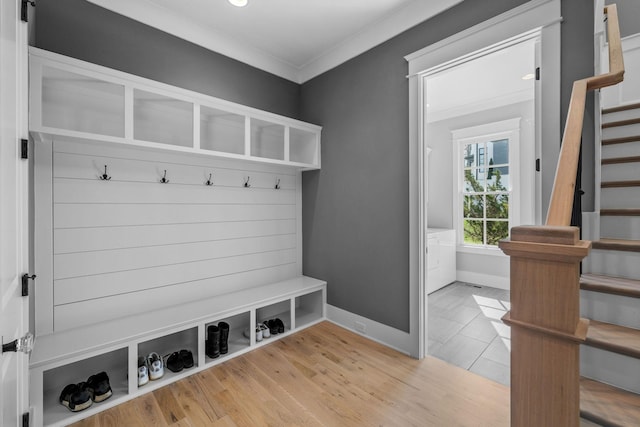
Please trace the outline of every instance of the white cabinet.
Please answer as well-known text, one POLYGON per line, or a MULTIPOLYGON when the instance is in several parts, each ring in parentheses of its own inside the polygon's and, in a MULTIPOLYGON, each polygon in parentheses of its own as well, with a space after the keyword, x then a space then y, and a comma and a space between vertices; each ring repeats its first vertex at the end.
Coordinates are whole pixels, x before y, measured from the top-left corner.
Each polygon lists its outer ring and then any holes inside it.
POLYGON ((315 125, 136 76, 31 47, 30 52, 30 131, 40 140, 55 135, 105 143, 114 143, 165 150, 291 166, 303 170, 320 169, 320 126, 315 125))
POLYGON ((456 280, 456 259, 455 230, 427 228, 427 250, 426 256, 427 260, 426 264, 427 272, 426 282, 427 294, 431 293, 447 285, 456 280))

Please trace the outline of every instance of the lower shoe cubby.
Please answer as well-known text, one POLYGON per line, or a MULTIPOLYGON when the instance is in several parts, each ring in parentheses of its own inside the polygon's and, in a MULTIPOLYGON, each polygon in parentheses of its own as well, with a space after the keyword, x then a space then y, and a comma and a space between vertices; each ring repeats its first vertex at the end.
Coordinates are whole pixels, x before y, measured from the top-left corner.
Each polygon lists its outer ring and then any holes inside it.
POLYGON ((295 316, 295 328, 302 327, 318 321, 324 318, 324 302, 325 300, 323 290, 319 290, 314 292, 296 297, 294 302, 295 316))
POLYGON ((43 424, 47 425, 60 423, 77 414, 95 412, 99 408, 119 400, 125 400, 128 394, 127 368, 128 364, 128 348, 119 349, 43 371, 43 424), (112 396, 100 403, 93 403, 88 408, 78 412, 72 412, 66 407, 61 404, 59 400, 62 391, 68 384, 77 384, 81 382, 86 382, 89 377, 103 371, 107 373, 112 391, 112 396))
POLYGON ((205 324, 205 342, 203 343, 205 347, 205 363, 211 363, 230 356, 234 354, 247 349, 250 345, 250 339, 245 337, 243 333, 246 329, 250 329, 250 312, 244 312, 239 314, 221 319, 205 324), (208 334, 209 326, 217 326, 222 322, 226 322, 229 326, 228 349, 228 354, 222 354, 218 357, 214 358, 208 356, 206 347, 209 336, 208 334))
POLYGON ((163 363, 164 375, 160 378, 155 380, 151 380, 151 370, 149 367, 149 383, 138 387, 142 389, 153 385, 169 381, 173 377, 186 374, 185 372, 198 367, 198 328, 194 327, 181 331, 158 337, 138 344, 137 351, 138 360, 148 358, 152 353, 156 353, 162 359, 163 363), (191 352, 194 364, 192 368, 184 368, 178 372, 172 372, 167 366, 166 361, 168 356, 175 352, 180 352, 182 349, 191 352))
POLYGON ((291 330, 291 299, 287 299, 282 301, 265 306, 256 309, 256 320, 258 324, 262 323, 269 320, 280 319, 284 324, 284 331, 285 333, 291 330))

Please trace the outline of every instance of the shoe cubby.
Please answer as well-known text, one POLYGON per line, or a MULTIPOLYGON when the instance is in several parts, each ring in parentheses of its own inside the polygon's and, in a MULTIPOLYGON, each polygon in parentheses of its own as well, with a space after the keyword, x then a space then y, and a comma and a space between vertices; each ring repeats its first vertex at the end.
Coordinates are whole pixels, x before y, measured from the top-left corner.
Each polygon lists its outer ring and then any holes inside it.
POLYGON ((187 371, 192 370, 198 367, 198 327, 192 327, 192 328, 162 336, 146 341, 139 343, 137 349, 137 357, 147 358, 148 355, 153 352, 157 353, 163 360, 164 374, 162 377, 156 380, 150 380, 147 384, 137 387, 141 389, 147 388, 157 383, 165 382, 175 376, 182 375, 187 371), (166 356, 181 350, 186 350, 191 351, 194 361, 194 366, 191 368, 186 368, 179 372, 173 372, 166 367, 166 356))
POLYGON ((284 160, 284 142, 285 126, 257 119, 250 118, 251 140, 251 155, 256 157, 280 160, 284 160))
POLYGON ((318 163, 318 134, 316 133, 291 127, 290 130, 289 159, 291 162, 308 164, 314 164, 318 163))
POLYGON ((43 371, 43 425, 63 424, 66 419, 81 413, 93 413, 100 409, 100 406, 107 405, 119 400, 126 400, 128 393, 127 368, 128 363, 128 348, 122 348, 51 369, 43 371), (89 377, 103 371, 107 373, 112 391, 112 396, 102 402, 94 403, 89 407, 79 412, 73 412, 59 402, 59 398, 62 391, 68 384, 77 384, 81 382, 86 382, 89 377))
POLYGON ((229 357, 239 352, 247 349, 250 345, 250 340, 243 335, 243 331, 251 326, 250 321, 250 312, 245 312, 236 315, 224 318, 205 324, 204 332, 205 342, 201 344, 205 346, 205 363, 212 363, 229 357), (230 328, 228 342, 228 354, 222 354, 218 357, 212 358, 206 355, 206 340, 208 339, 207 332, 210 325, 217 325, 221 322, 225 322, 229 324, 230 328))
POLYGON ((284 323, 285 333, 291 330, 291 300, 287 299, 282 301, 265 306, 256 309, 256 322, 261 323, 267 320, 279 318, 284 323))
POLYGON ((298 276, 282 281, 249 288, 159 311, 155 311, 90 325, 39 337, 30 360, 30 397, 34 426, 62 427, 139 396, 206 369, 215 369, 216 365, 292 333, 323 319, 326 290, 326 282, 303 276, 298 276), (74 413, 59 403, 59 396, 67 385, 83 382, 102 371, 108 374, 113 394, 110 398, 74 413), (218 325, 221 321, 229 324, 228 353, 215 358, 207 358, 206 353, 207 326, 218 325), (147 356, 153 351, 163 358, 164 376, 138 387, 138 358, 147 356), (277 318, 284 323, 285 331, 259 342, 242 335, 246 328, 255 334, 256 323, 277 318), (165 356, 184 349, 191 352, 195 365, 178 372, 168 370, 165 356))
POLYGON ((43 126, 87 133, 100 134, 117 137, 124 137, 124 86, 53 67, 44 66, 42 70, 41 114, 43 126))
POLYGON ((200 121, 200 148, 202 149, 235 154, 245 154, 245 116, 205 106, 201 106, 200 121))
POLYGON ((172 98, 155 93, 136 89, 134 93, 133 107, 134 111, 134 139, 184 147, 193 147, 193 103, 172 98))
POLYGON ((314 292, 296 297, 294 302, 295 320, 295 328, 303 327, 312 323, 314 323, 324 318, 324 297, 323 290, 319 290, 314 292))
POLYGON ((161 83, 54 53, 31 47, 29 55, 30 130, 37 141, 50 141, 60 137, 80 138, 108 145, 115 143, 156 150, 191 153, 201 156, 240 159, 251 162, 287 165, 302 170, 320 169, 320 143, 321 127, 283 116, 161 83))

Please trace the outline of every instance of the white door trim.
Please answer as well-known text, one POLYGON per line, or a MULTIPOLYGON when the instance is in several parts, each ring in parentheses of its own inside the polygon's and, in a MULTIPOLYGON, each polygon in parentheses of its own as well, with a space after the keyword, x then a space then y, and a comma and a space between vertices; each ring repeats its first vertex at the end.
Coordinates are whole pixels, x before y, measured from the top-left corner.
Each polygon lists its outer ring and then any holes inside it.
MULTIPOLYGON (((409 200, 410 288, 410 333, 412 345, 410 352, 413 357, 423 358, 427 353, 427 301, 425 281, 425 232, 427 224, 424 188, 426 188, 426 167, 424 143, 423 106, 423 75, 448 66, 453 62, 472 59, 476 52, 492 48, 505 41, 531 31, 539 31, 541 38, 541 67, 545 82, 541 89, 541 115, 535 120, 542 122, 541 132, 536 134, 536 141, 546 141, 542 151, 542 165, 554 165, 558 156, 560 131, 560 36, 561 8, 560 0, 533 0, 448 38, 426 47, 405 57, 409 64, 409 101, 410 105, 409 128, 409 200)), ((541 196, 543 201, 550 191, 554 174, 549 174, 552 182, 547 182, 543 176, 541 196)), ((535 204, 543 204, 538 199, 535 204)))

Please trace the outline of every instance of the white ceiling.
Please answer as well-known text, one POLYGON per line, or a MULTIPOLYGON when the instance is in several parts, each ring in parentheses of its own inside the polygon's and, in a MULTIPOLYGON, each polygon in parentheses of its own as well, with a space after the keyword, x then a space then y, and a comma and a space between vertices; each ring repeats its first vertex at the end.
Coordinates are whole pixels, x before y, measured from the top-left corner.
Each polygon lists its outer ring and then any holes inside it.
POLYGON ((227 0, 87 0, 93 3, 207 48, 295 82, 302 83, 358 55, 464 0, 249 0, 248 6, 240 8, 230 5, 227 0))
POLYGON ((445 70, 427 78, 426 91, 427 113, 427 122, 434 122, 525 101, 534 99, 534 79, 522 80, 523 76, 535 73, 535 39, 531 39, 488 54, 445 70))

